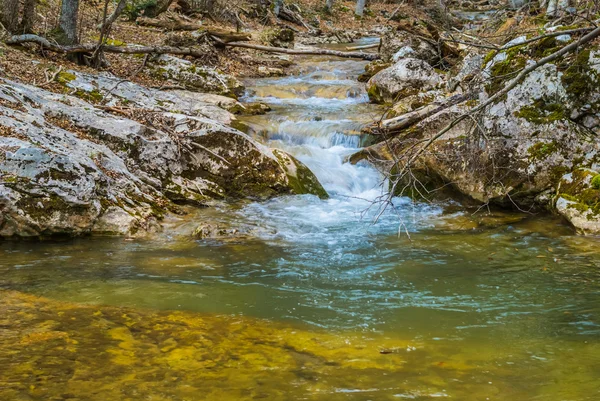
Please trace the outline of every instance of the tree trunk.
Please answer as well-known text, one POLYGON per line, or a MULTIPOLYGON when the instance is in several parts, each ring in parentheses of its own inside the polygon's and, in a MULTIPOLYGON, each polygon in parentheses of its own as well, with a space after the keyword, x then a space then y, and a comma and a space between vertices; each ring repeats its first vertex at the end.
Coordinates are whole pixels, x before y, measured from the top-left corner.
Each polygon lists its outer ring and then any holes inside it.
POLYGON ((362 17, 363 15, 366 2, 366 0, 357 0, 355 12, 355 15, 362 17))
POLYGON ((108 30, 112 25, 118 18, 122 13, 126 6, 128 0, 120 0, 115 9, 110 16, 109 15, 103 25, 102 23, 99 28, 102 32, 107 32, 108 30))
POLYGON ((276 17, 279 17, 280 12, 283 6, 283 0, 275 0, 273 11, 273 12, 276 17))
POLYGON ((19 0, 3 0, 2 7, 2 16, 1 21, 5 28, 10 32, 15 32, 18 28, 19 4, 19 0))
POLYGON ((59 23, 59 28, 62 34, 58 39, 59 43, 70 45, 78 43, 77 31, 78 21, 78 16, 79 0, 62 0, 61 11, 59 23))
POLYGON ((155 6, 151 6, 145 9, 144 14, 145 17, 149 17, 153 18, 166 11, 173 2, 175 0, 157 0, 156 4, 155 6))
POLYGON ((326 10, 330 13, 331 13, 333 8, 334 2, 334 0, 326 0, 326 10))
POLYGON ((19 29, 20 33, 31 33, 32 31, 35 20, 35 12, 36 0, 24 0, 23 13, 19 29))

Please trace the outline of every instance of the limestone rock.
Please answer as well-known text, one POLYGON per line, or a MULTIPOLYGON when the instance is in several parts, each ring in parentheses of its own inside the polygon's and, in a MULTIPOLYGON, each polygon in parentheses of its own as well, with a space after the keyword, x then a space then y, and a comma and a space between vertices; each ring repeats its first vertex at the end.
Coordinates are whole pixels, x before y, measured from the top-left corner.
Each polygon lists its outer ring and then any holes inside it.
POLYGON ((391 30, 386 33, 382 38, 381 51, 380 53, 384 61, 392 62, 396 62, 403 58, 414 58, 422 60, 430 64, 436 63, 439 59, 437 49, 428 42, 416 36, 403 31, 391 30))
POLYGON ((171 80, 183 86, 187 89, 205 93, 212 93, 232 97, 236 97, 242 95, 244 91, 244 86, 234 77, 224 74, 213 68, 203 66, 199 66, 187 60, 164 54, 152 60, 148 65, 155 75, 171 80))
POLYGON ((555 205, 556 211, 570 222, 580 233, 590 235, 596 235, 600 234, 600 176, 597 171, 586 169, 576 169, 571 173, 565 174, 561 179, 558 187, 555 205))
POLYGON ((373 101, 379 103, 392 102, 417 93, 423 90, 431 90, 441 84, 443 78, 428 64, 421 60, 413 58, 404 58, 391 66, 375 74, 367 83, 369 98, 373 101))
POLYGON ((326 196, 318 181, 304 165, 283 152, 271 150, 243 133, 209 118, 170 112, 152 113, 168 131, 162 131, 160 126, 150 127, 139 122, 108 113, 77 97, 52 93, 39 88, 1 79, 0 84, 0 237, 99 234, 132 234, 158 230, 157 221, 177 203, 205 204, 212 199, 249 198, 262 199, 282 194, 310 193, 326 196))
POLYGON ((64 85, 74 96, 87 101, 91 101, 109 106, 119 106, 136 107, 150 111, 165 111, 182 113, 194 116, 200 116, 212 119, 228 125, 236 119, 228 110, 241 106, 236 100, 225 96, 181 90, 164 91, 148 88, 104 72, 95 75, 69 70, 59 74, 58 81, 64 85))

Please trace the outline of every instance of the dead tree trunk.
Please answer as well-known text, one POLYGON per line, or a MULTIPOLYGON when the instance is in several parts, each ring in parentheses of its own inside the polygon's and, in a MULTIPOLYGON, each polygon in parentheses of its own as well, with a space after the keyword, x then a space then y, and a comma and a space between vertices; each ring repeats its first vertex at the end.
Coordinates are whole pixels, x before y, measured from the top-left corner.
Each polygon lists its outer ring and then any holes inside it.
POLYGON ((366 5, 366 0, 357 0, 356 6, 355 13, 357 16, 362 17, 364 13, 365 3, 366 5))
POLYGON ((79 0, 62 0, 61 11, 59 22, 59 27, 61 35, 57 39, 62 44, 70 45, 78 43, 79 39, 77 35, 78 18, 79 0))
POLYGON ((109 29, 112 25, 118 18, 121 15, 127 4, 128 0, 120 0, 115 9, 106 19, 103 24, 99 25, 99 29, 104 32, 108 32, 109 29))
POLYGON ((3 0, 2 6, 2 10, 1 21, 5 28, 10 32, 14 32, 18 29, 19 5, 19 0, 3 0))
POLYGON ((144 16, 153 18, 166 11, 173 2, 173 0, 158 0, 154 6, 150 6, 144 10, 144 16))
POLYGON ((474 93, 455 95, 441 101, 430 104, 399 116, 366 126, 361 131, 375 135, 380 135, 384 134, 392 136, 418 123, 423 120, 448 108, 466 101, 473 97, 474 93))
MULTIPOLYGON (((150 46, 141 46, 137 45, 121 46, 103 45, 102 50, 109 53, 134 54, 165 54, 186 55, 201 58, 206 56, 206 52, 201 49, 192 47, 150 46)), ((374 60, 379 58, 379 54, 356 52, 347 52, 324 49, 304 50, 289 49, 240 43, 226 43, 219 40, 222 45, 234 47, 242 47, 270 52, 300 55, 326 55, 349 58, 359 58, 367 60, 374 60)), ((66 46, 57 45, 42 37, 30 34, 28 35, 18 35, 12 37, 6 41, 7 44, 12 45, 27 43, 36 43, 45 49, 61 53, 72 54, 91 53, 99 46, 96 44, 81 44, 66 46)))
POLYGON ((230 42, 232 43, 223 43, 224 45, 232 47, 239 47, 253 49, 268 52, 297 55, 327 55, 345 58, 357 58, 372 61, 380 58, 379 54, 358 52, 348 52, 325 49, 290 49, 266 46, 244 43, 230 42))
POLYGON ((334 0, 327 0, 326 3, 326 8, 327 12, 332 13, 333 8, 334 4, 334 0))
POLYGON ((23 10, 22 17, 19 29, 20 33, 31 33, 32 31, 35 20, 35 12, 36 0, 24 0, 23 10))
POLYGON ((283 0, 275 0, 273 8, 273 12, 276 17, 279 17, 280 12, 283 7, 283 0))

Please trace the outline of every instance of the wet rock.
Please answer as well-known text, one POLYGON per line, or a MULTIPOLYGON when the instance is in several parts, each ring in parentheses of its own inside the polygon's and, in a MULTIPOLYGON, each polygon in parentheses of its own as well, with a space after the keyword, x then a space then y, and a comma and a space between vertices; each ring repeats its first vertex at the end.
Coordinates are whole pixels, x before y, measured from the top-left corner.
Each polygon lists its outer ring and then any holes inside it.
POLYGON ((294 31, 288 28, 275 27, 270 29, 263 29, 260 35, 261 41, 267 45, 276 47, 289 48, 293 47, 295 38, 294 31))
POLYGON ((358 80, 360 82, 367 82, 369 79, 382 70, 387 68, 391 66, 392 64, 388 62, 385 62, 381 60, 376 60, 371 62, 365 66, 365 72, 359 75, 358 80))
MULTIPOLYGON (((595 61, 600 53, 594 48, 572 56, 565 71, 550 63, 538 68, 481 114, 477 121, 463 120, 435 142, 413 165, 413 172, 426 189, 451 188, 459 196, 466 196, 480 202, 488 202, 511 208, 517 207, 527 210, 552 207, 555 190, 564 174, 580 168, 596 169, 600 158, 600 144, 594 139, 599 130, 600 111, 598 107, 600 80, 595 61)), ((351 157, 354 162, 365 158, 390 160, 390 154, 400 154, 423 138, 432 137, 457 117, 503 88, 512 73, 534 62, 531 54, 541 57, 548 52, 547 46, 564 46, 560 44, 547 43, 534 49, 524 46, 489 56, 482 73, 477 67, 478 56, 469 57, 458 71, 461 76, 475 75, 472 88, 481 90, 480 98, 444 110, 420 122, 404 132, 399 139, 376 145, 351 157)), ((563 197, 556 209, 573 222, 582 207, 571 204, 572 200, 563 197)), ((583 211, 585 219, 592 220, 592 214, 583 211)), ((592 231, 593 227, 586 223, 584 230, 592 231)), ((522 43, 523 38, 516 38, 514 44, 522 43)))
POLYGON ((198 239, 224 239, 231 238, 242 235, 237 229, 227 228, 223 226, 216 224, 212 224, 206 223, 198 226, 194 231, 192 235, 198 239))
POLYGON ((197 65, 187 60, 168 55, 161 55, 150 61, 148 65, 154 75, 177 83, 187 89, 205 93, 212 93, 232 97, 236 97, 242 95, 245 87, 234 77, 224 74, 213 68, 197 65))
POLYGON ((555 205, 556 211, 565 218, 582 234, 591 234, 595 235, 600 234, 600 176, 597 171, 586 169, 579 169, 567 174, 561 178, 558 189, 555 205))
POLYGON ((287 154, 267 148, 241 132, 208 118, 167 112, 154 113, 171 133, 105 112, 76 97, 51 93, 39 88, 4 80, 0 84, 0 237, 21 236, 78 235, 91 233, 110 234, 133 234, 157 229, 157 221, 174 206, 171 202, 203 204, 212 199, 248 197, 262 199, 281 194, 313 193, 325 197, 324 191, 310 170, 287 154))
POLYGON ((264 66, 260 66, 259 68, 258 66, 258 72, 259 76, 265 77, 278 76, 283 76, 285 71, 281 68, 268 67, 264 66))
POLYGON ((270 106, 264 103, 256 102, 254 103, 247 103, 240 105, 241 107, 232 110, 235 114, 250 115, 262 115, 272 110, 270 106))
POLYGON ((411 58, 406 58, 399 61, 388 68, 382 70, 376 74, 368 81, 367 85, 369 98, 374 102, 379 103, 393 102, 423 90, 432 90, 442 82, 442 76, 435 71, 431 66, 422 60, 411 58))

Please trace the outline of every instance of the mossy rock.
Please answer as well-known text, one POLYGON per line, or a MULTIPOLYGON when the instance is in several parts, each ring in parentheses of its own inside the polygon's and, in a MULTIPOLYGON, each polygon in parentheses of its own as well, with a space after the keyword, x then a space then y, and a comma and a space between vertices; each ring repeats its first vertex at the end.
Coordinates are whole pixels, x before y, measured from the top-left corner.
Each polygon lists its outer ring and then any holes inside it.
POLYGON ((299 194, 312 194, 317 196, 322 199, 327 199, 329 196, 312 171, 302 163, 292 156, 282 151, 274 149, 273 152, 284 169, 290 186, 294 193, 299 194))

